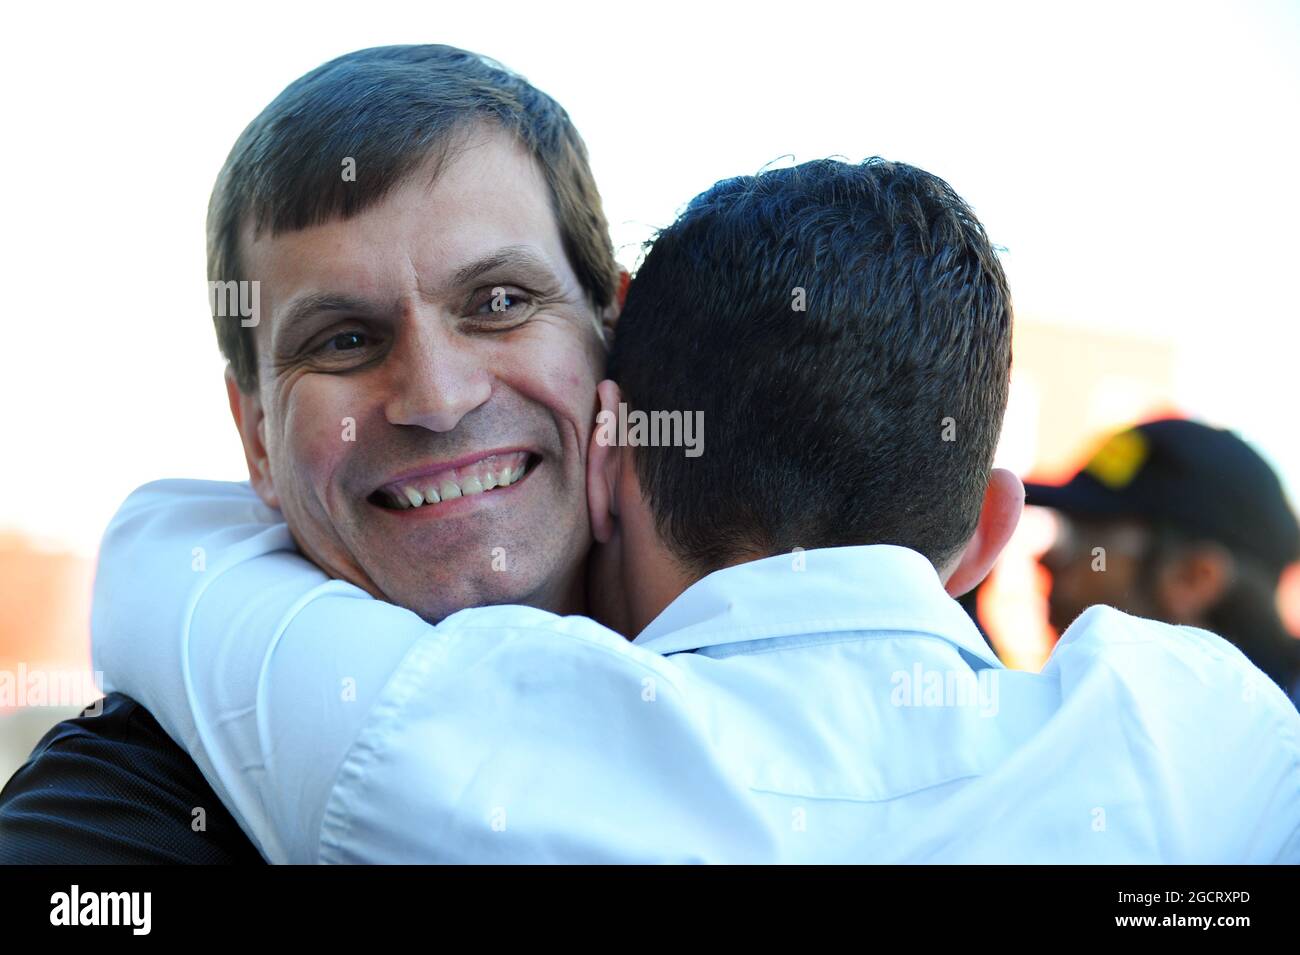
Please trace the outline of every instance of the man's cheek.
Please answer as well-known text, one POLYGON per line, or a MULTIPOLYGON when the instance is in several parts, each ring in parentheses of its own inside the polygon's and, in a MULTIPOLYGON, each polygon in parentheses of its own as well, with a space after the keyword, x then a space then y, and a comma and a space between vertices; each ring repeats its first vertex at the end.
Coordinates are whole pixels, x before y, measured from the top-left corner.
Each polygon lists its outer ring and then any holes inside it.
POLYGON ((574 423, 581 446, 584 451, 594 423, 596 395, 596 386, 600 379, 595 370, 585 365, 575 366, 571 361, 555 369, 553 378, 549 381, 552 407, 560 411, 561 415, 574 423))
POLYGON ((508 357, 507 362, 522 385, 530 380, 534 388, 540 388, 564 404, 587 403, 594 395, 595 386, 603 377, 607 357, 604 348, 593 333, 582 331, 571 324, 560 326, 545 326, 545 335, 539 333, 530 339, 520 338, 518 350, 508 357))
POLYGON ((329 475, 335 472, 350 448, 354 447, 357 437, 357 426, 355 418, 342 412, 334 413, 322 409, 310 414, 292 414, 287 416, 282 434, 282 444, 277 477, 277 489, 284 493, 285 485, 314 496, 324 496, 329 475))

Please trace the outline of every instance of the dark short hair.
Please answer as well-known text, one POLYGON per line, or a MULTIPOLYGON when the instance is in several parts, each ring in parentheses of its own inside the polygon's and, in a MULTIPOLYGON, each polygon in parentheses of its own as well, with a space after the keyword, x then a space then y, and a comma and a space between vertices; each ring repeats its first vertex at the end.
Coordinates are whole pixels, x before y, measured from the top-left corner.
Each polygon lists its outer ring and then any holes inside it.
MULTIPOLYGON (((244 274, 240 259, 240 231, 250 220, 256 233, 277 234, 360 214, 431 159, 444 158, 452 135, 475 121, 494 121, 519 138, 537 162, 547 182, 564 249, 577 278, 597 310, 612 304, 619 276, 599 195, 590 170, 585 146, 565 111, 551 98, 493 60, 446 45, 406 45, 363 49, 334 59, 291 83, 240 135, 218 177, 209 205, 207 231, 208 281, 221 283, 257 279, 244 274), (354 157, 358 171, 355 181, 345 181, 341 175, 344 157, 354 157)), ((245 392, 257 385, 256 357, 252 329, 213 312, 219 345, 245 392)))
POLYGON ((637 473, 664 540, 682 563, 701 575, 756 552, 769 556, 802 548, 881 543, 911 547, 939 566, 958 554, 976 527, 1007 403, 1011 357, 1011 300, 1004 273, 982 225, 948 183, 915 167, 874 158, 857 165, 827 159, 726 180, 694 199, 677 221, 656 236, 632 284, 615 333, 608 374, 620 384, 630 410, 703 412, 703 454, 688 458, 681 448, 642 446, 634 449, 637 473))

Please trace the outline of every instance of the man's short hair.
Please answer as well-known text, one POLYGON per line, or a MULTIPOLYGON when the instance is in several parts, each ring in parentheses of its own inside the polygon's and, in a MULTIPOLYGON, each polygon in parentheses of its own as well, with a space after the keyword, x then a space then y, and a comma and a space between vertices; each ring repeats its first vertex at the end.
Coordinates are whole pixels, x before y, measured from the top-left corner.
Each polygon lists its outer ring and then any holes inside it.
POLYGON ((639 446, 633 451, 637 472, 663 538, 681 563, 702 575, 742 558, 820 547, 883 543, 912 547, 940 567, 958 554, 976 527, 1007 403, 1011 357, 1012 303, 1004 273, 982 225, 948 183, 915 167, 874 158, 859 164, 822 160, 723 181, 693 200, 677 221, 659 233, 632 283, 612 345, 609 375, 620 384, 630 410, 703 411, 704 454, 688 458, 679 447, 639 446))
MULTIPOLYGON (((426 163, 444 161, 454 135, 480 120, 494 121, 515 135, 537 161, 549 188, 563 246, 577 278, 598 311, 613 302, 619 276, 599 195, 582 141, 565 111, 551 98, 493 60, 446 45, 402 45, 360 50, 334 59, 291 83, 240 135, 220 173, 210 201, 207 228, 209 282, 224 283, 258 279, 244 273, 240 257, 241 230, 250 220, 256 234, 289 232, 362 213, 426 163), (346 157, 354 158, 357 171, 354 182, 343 179, 343 164, 346 157)), ((250 392, 258 381, 252 329, 213 310, 218 342, 242 389, 250 392)))

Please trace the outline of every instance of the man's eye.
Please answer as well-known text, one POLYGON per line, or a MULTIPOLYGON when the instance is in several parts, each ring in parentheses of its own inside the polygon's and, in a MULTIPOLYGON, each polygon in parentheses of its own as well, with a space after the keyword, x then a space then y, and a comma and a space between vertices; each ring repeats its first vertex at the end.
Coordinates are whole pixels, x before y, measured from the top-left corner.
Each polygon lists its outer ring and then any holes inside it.
POLYGON ((348 351, 363 347, 366 343, 366 337, 363 333, 349 331, 336 334, 326 341, 324 350, 333 351, 348 351))
POLYGON ((475 310, 475 314, 489 316, 516 313, 529 303, 527 297, 518 292, 509 290, 503 287, 494 287, 483 297, 475 310))

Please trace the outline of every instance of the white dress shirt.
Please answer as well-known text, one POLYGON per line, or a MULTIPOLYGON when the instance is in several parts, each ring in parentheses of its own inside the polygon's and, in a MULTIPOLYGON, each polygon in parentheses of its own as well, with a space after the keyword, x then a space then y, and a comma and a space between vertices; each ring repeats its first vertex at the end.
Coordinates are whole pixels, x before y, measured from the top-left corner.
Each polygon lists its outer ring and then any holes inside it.
POLYGON ((107 687, 138 699, 185 749, 258 847, 272 862, 1300 862, 1300 715, 1278 688, 1229 643, 1205 631, 1142 620, 1104 606, 1091 607, 1066 631, 1041 674, 1003 668, 924 556, 905 548, 882 545, 813 550, 727 568, 694 583, 632 642, 588 619, 513 605, 465 610, 435 626, 321 572, 298 554, 279 512, 263 506, 246 484, 163 480, 135 491, 108 528, 100 557, 93 615, 94 659, 107 687))

